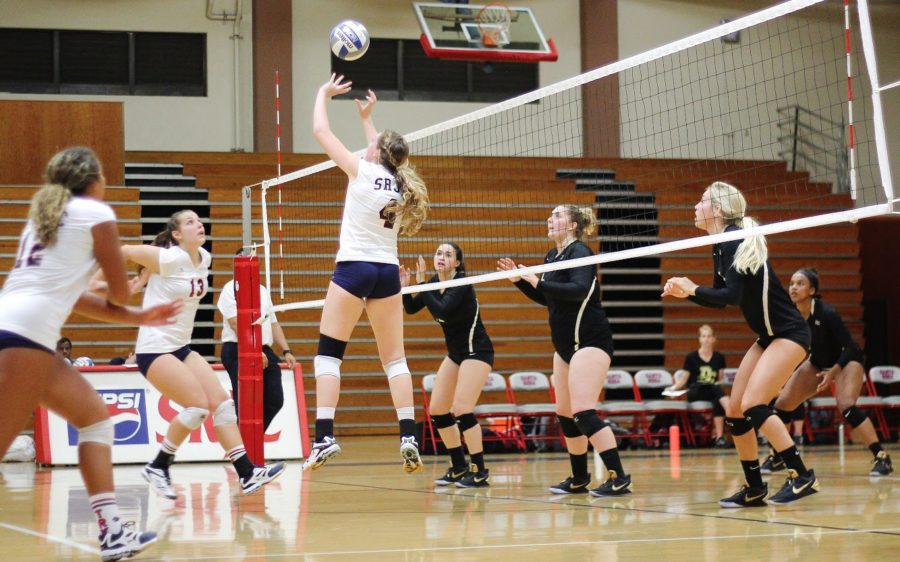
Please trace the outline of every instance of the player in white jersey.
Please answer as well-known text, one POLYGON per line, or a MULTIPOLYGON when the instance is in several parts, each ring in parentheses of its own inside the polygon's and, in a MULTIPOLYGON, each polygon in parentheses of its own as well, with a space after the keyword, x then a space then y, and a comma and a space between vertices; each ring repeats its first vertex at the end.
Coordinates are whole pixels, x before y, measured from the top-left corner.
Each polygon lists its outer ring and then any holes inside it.
POLYGON ((156 541, 156 533, 136 531, 120 520, 114 490, 111 460, 114 427, 104 403, 90 383, 54 350, 63 325, 72 310, 94 318, 124 323, 165 323, 180 310, 180 302, 166 302, 144 310, 122 306, 129 297, 127 274, 120 249, 115 213, 102 201, 107 184, 99 163, 90 148, 72 147, 53 155, 46 170, 48 183, 33 196, 28 221, 22 234, 15 263, 0 294, 0 455, 5 452, 38 403, 62 416, 79 431, 79 464, 89 499, 100 529, 101 559, 108 561, 130 557, 156 541), (106 297, 84 292, 98 263, 107 277, 106 297))
MULTIPOLYGON (((282 407, 284 399, 280 364, 281 360, 270 347, 275 343, 282 349, 284 361, 289 369, 293 369, 296 363, 296 359, 289 348, 287 340, 275 314, 271 310, 273 306, 268 289, 260 284, 260 313, 263 320, 261 325, 263 380, 263 431, 267 430, 269 426, 282 407)), ((221 362, 230 376, 236 408, 240 415, 238 383, 239 369, 237 327, 238 329, 236 297, 234 287, 236 282, 232 279, 227 282, 220 291, 216 306, 223 318, 221 338, 221 362)))
POLYGON ((343 81, 343 76, 333 76, 318 90, 313 113, 314 137, 328 155, 347 175, 349 180, 334 275, 327 292, 321 319, 318 349, 314 362, 317 404, 316 438, 309 456, 303 464, 304 470, 317 468, 341 451, 333 434, 334 416, 340 389, 340 367, 349 338, 364 308, 372 327, 399 421, 404 471, 411 473, 422 467, 415 436, 415 420, 412 381, 403 346, 403 315, 397 247, 397 234, 412 236, 419 228, 427 215, 428 197, 425 184, 408 162, 409 147, 401 136, 391 131, 377 132, 370 117, 377 98, 370 89, 365 103, 356 101, 368 145, 364 158, 360 158, 349 151, 330 129, 326 106, 331 97, 349 92, 352 83, 343 81))
POLYGON ((176 450, 192 431, 200 427, 211 412, 216 436, 236 469, 245 495, 254 492, 280 475, 284 469, 283 463, 255 467, 247 456, 238 427, 234 403, 205 359, 189 347, 196 311, 202 298, 207 292, 211 256, 202 246, 206 239, 204 226, 195 211, 183 210, 174 214, 152 245, 123 245, 123 252, 127 259, 142 266, 141 278, 148 280, 144 296, 144 308, 172 298, 184 298, 185 306, 173 325, 161 327, 141 327, 135 350, 139 370, 163 395, 182 407, 182 411, 172 420, 157 457, 143 468, 142 475, 157 493, 170 499, 176 499, 177 495, 171 484, 169 472, 176 450))

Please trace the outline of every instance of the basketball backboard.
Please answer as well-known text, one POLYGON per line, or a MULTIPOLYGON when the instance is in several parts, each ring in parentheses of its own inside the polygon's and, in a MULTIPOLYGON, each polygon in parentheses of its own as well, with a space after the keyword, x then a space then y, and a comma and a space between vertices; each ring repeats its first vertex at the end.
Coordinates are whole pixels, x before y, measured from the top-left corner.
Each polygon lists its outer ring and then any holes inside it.
POLYGON ((420 41, 427 56, 446 59, 521 62, 555 61, 559 56, 552 40, 545 38, 533 13, 530 8, 512 6, 498 2, 481 5, 428 2, 413 2, 413 7, 422 31, 420 41))

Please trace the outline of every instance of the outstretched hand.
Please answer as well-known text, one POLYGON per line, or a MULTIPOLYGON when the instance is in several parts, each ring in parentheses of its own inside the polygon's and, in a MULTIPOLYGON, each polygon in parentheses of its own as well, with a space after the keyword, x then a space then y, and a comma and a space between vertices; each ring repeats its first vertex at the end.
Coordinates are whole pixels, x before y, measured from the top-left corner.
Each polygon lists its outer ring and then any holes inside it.
POLYGON ((424 283, 426 280, 427 270, 427 266, 424 257, 420 255, 418 258, 416 266, 416 277, 417 283, 424 283))
POLYGON ((320 91, 324 93, 329 98, 347 93, 351 90, 352 82, 343 82, 344 76, 333 73, 328 81, 320 87, 320 91))
POLYGON ((408 271, 404 265, 400 265, 399 271, 401 287, 406 287, 410 285, 410 274, 409 269, 408 271))
MULTIPOLYGON (((497 261, 497 271, 512 271, 520 268, 525 266, 517 265, 511 258, 502 258, 497 261)), ((508 278, 514 283, 520 281, 523 277, 516 276, 508 278)))
POLYGON ((357 99, 355 101, 361 119, 365 120, 365 119, 369 118, 374 108, 374 106, 377 102, 377 98, 374 92, 370 89, 369 89, 366 96, 366 102, 364 103, 357 99))
POLYGON ((159 326, 170 325, 174 323, 176 318, 183 308, 184 304, 182 300, 178 299, 170 302, 158 305, 142 310, 138 313, 138 324, 148 326, 159 326))
POLYGON ((677 298, 686 298, 689 296, 693 295, 698 285, 686 277, 673 277, 668 280, 664 286, 661 296, 671 296, 677 298))

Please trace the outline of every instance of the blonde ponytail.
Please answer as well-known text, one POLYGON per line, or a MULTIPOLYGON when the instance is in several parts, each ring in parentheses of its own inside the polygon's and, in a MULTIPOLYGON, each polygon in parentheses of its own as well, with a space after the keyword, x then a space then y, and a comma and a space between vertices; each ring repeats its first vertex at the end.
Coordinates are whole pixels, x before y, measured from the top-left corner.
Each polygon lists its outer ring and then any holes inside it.
MULTIPOLYGON (((721 210, 723 218, 726 224, 733 224, 742 229, 748 229, 758 226, 758 221, 746 215, 747 203, 743 195, 736 187, 724 182, 717 182, 710 185, 708 189, 712 206, 721 210)), ((745 274, 755 274, 760 268, 764 266, 768 258, 767 240, 761 235, 753 235, 745 238, 739 246, 735 255, 733 266, 738 273, 745 274)))
POLYGON ((413 167, 408 163, 408 145, 401 135, 393 131, 386 130, 379 137, 377 141, 381 163, 394 175, 400 189, 401 198, 388 205, 385 209, 385 213, 389 220, 394 221, 399 217, 400 222, 399 229, 400 234, 407 236, 412 236, 420 229, 427 216, 430 203, 427 188, 424 182, 413 167))
POLYGON ((590 236, 595 231, 597 223, 593 209, 590 207, 567 204, 568 205, 562 205, 566 210, 569 220, 576 224, 575 236, 579 241, 583 241, 586 236, 590 236))
POLYGON ((29 213, 29 218, 33 224, 39 243, 46 247, 52 246, 57 240, 58 231, 64 210, 72 195, 82 195, 90 185, 99 180, 102 174, 99 162, 92 150, 84 147, 71 147, 58 152, 49 161, 46 171, 47 182, 32 198, 29 213))

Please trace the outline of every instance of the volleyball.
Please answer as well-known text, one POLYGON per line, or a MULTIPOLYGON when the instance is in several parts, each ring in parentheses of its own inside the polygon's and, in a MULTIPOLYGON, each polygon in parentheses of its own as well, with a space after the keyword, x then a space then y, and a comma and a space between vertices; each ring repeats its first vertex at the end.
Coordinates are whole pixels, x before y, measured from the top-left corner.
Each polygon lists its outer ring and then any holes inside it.
POLYGON ((370 44, 370 40, 368 32, 364 25, 357 21, 353 20, 346 20, 339 23, 332 28, 330 35, 330 39, 331 49, 335 56, 348 61, 353 61, 362 57, 366 52, 370 44))
POLYGON ((93 360, 88 357, 85 356, 77 358, 72 362, 73 366, 80 367, 85 367, 94 366, 93 360))

